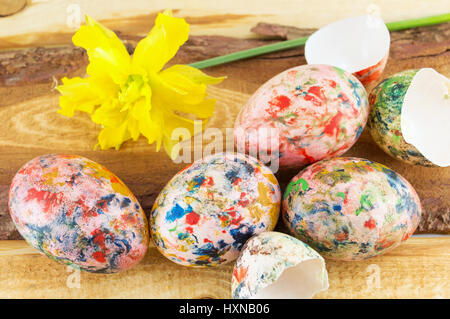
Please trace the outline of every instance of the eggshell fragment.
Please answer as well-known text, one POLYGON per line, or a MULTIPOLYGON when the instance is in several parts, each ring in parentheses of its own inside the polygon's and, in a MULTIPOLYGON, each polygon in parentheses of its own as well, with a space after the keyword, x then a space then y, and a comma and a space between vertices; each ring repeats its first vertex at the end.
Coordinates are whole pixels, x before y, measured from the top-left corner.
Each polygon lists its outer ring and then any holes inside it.
POLYGON ((401 114, 401 131, 406 143, 414 145, 423 156, 433 164, 444 167, 450 166, 450 126, 448 122, 450 118, 450 80, 429 67, 419 70, 413 78, 404 98, 401 114))
POLYGON ((260 152, 271 154, 279 152, 279 168, 301 167, 319 160, 341 155, 349 149, 356 141, 360 135, 366 123, 369 111, 369 105, 366 92, 363 86, 353 75, 335 67, 324 65, 304 65, 289 69, 272 78, 257 90, 240 112, 236 120, 234 132, 238 147, 243 143, 245 152, 256 149, 260 152), (261 138, 261 132, 275 130, 279 135, 274 146, 273 140, 267 142, 261 138))
POLYGON ((273 173, 256 159, 240 154, 222 153, 203 158, 196 161, 173 177, 158 196, 151 213, 151 231, 155 244, 161 253, 174 262, 187 266, 200 267, 215 266, 229 262, 236 259, 240 250, 249 237, 267 230, 272 230, 276 225, 279 213, 281 195, 278 183, 273 173))
POLYGON ((371 111, 369 117, 369 130, 375 142, 388 154, 398 159, 411 164, 426 166, 450 166, 450 127, 446 122, 450 118, 449 79, 430 68, 425 68, 418 70, 408 70, 397 73, 384 80, 372 90, 370 97, 371 111))
POLYGON ((244 246, 234 267, 232 279, 232 297, 236 299, 259 298, 265 299, 310 298, 318 292, 328 289, 328 277, 323 258, 315 251, 307 245, 293 237, 279 232, 265 232, 251 238, 244 246))
POLYGON ((147 219, 140 205, 134 196, 121 180, 103 166, 83 157, 72 155, 45 155, 34 159, 23 166, 12 180, 9 195, 9 207, 12 219, 18 230, 28 243, 52 259, 85 271, 100 273, 113 273, 133 267, 143 258, 148 248, 149 239, 147 219))
POLYGON ((342 260, 360 260, 382 254, 396 247, 402 242, 408 239, 414 232, 419 222, 422 210, 419 198, 413 187, 400 175, 383 165, 378 163, 363 159, 348 157, 343 157, 318 162, 307 167, 291 180, 284 195, 283 206, 283 219, 293 235, 311 246, 323 256, 328 258, 342 260))
POLYGON ((305 58, 309 64, 325 64, 335 66, 354 74, 364 85, 368 85, 376 81, 381 75, 385 67, 389 53, 390 43, 390 34, 385 24, 381 18, 373 15, 362 15, 337 21, 321 28, 310 36, 305 44, 305 58))

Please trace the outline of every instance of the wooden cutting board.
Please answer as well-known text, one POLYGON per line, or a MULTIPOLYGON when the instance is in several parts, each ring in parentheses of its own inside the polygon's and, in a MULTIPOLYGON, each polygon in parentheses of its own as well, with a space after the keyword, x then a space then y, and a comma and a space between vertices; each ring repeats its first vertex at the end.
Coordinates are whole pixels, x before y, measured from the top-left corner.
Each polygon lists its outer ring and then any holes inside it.
MULTIPOLYGON (((61 265, 39 254, 23 241, 0 241, 0 298, 231 298, 231 288, 232 265, 226 265, 211 269, 197 269, 180 266, 163 257, 152 244, 144 260, 137 267, 123 273, 106 275, 76 272, 71 267, 61 265)), ((399 247, 386 255, 359 262, 326 261, 330 287, 327 291, 319 293, 315 298, 449 298, 450 294, 450 255, 449 238, 412 238, 399 247)))
MULTIPOLYGON (((37 254, 22 241, 8 216, 7 197, 10 181, 20 166, 36 156, 49 153, 70 153, 85 156, 104 165, 117 174, 136 195, 147 214, 162 187, 184 164, 172 163, 164 152, 157 152, 142 139, 137 142, 124 144, 120 151, 93 151, 99 127, 82 114, 70 119, 57 115, 58 95, 53 88, 62 76, 83 75, 87 61, 84 51, 69 45, 73 31, 65 18, 77 8, 67 6, 75 1, 30 1, 29 6, 14 15, 0 19, 0 117, 3 122, 0 128, 0 269, 0 297, 178 297, 182 298, 229 297, 231 266, 205 270, 189 269, 171 263, 151 248, 144 262, 136 268, 123 274, 104 276, 81 273, 81 288, 67 288, 67 281, 78 277, 64 267, 37 254)), ((365 13, 370 1, 313 1, 289 0, 281 7, 273 1, 259 1, 257 6, 235 0, 225 2, 214 8, 208 1, 171 1, 164 1, 164 7, 172 7, 176 16, 184 17, 190 22, 193 35, 171 63, 187 63, 243 49, 311 33, 311 29, 340 18, 365 13), (301 14, 292 15, 294 9, 302 8, 301 14), (268 23, 254 28, 260 20, 268 23), (286 28, 273 23, 290 24, 286 28)), ((359 263, 327 262, 330 278, 330 290, 318 296, 323 298, 370 297, 449 297, 450 237, 436 238, 413 238, 389 254, 359 263)), ((238 111, 256 89, 269 78, 288 68, 305 63, 303 47, 205 70, 212 75, 228 75, 228 80, 208 90, 209 95, 217 99, 216 113, 207 126, 222 129, 231 128, 238 111)), ((356 144, 346 155, 366 158, 380 162, 394 169, 408 179, 419 193, 425 211, 417 233, 450 234, 450 169, 413 167, 390 158, 375 145, 365 131, 356 144)), ((435 26, 392 33, 390 58, 383 77, 408 68, 432 67, 450 77, 450 24, 435 26)), ((119 33, 131 53, 137 41, 151 28, 157 12, 163 8, 146 1, 78 1, 81 13, 88 13, 119 33)), ((388 3, 379 1, 382 16, 388 21, 444 13, 448 8, 448 1, 428 1, 426 7, 403 0, 395 0, 388 3)), ((283 187, 296 172, 290 171, 277 174, 283 187)))

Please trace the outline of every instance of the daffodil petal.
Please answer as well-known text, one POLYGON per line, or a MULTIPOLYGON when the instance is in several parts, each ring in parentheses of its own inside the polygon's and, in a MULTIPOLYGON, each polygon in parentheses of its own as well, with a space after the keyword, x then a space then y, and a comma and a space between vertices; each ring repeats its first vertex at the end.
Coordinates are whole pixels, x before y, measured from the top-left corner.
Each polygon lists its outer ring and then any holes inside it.
POLYGON ((172 110, 193 114, 201 118, 211 117, 214 111, 215 101, 216 100, 210 99, 205 100, 206 94, 206 84, 198 84, 180 73, 164 70, 157 75, 151 78, 151 85, 155 88, 154 92, 153 103, 159 105, 163 105, 172 110), (178 92, 184 92, 184 94, 178 94, 178 92))
POLYGON ((140 135, 139 128, 139 121, 136 119, 131 117, 127 119, 128 126, 128 130, 132 139, 135 141, 137 141, 140 135))
POLYGON ((161 136, 161 132, 162 120, 158 120, 158 117, 153 114, 153 118, 152 119, 151 96, 151 89, 146 93, 150 96, 144 97, 137 101, 133 107, 131 115, 133 119, 137 121, 137 129, 139 133, 146 137, 150 145, 157 140, 160 145, 161 136))
MULTIPOLYGON (((175 72, 173 72, 168 69, 159 73, 158 76, 159 81, 165 84, 165 87, 169 86, 170 88, 174 88, 178 90, 186 93, 178 98, 179 102, 181 103, 196 104, 201 102, 206 96, 206 84, 198 84, 182 74, 175 72)), ((164 99, 169 100, 174 94, 170 92, 165 92, 161 90, 164 99)))
POLYGON ((96 92, 100 99, 106 99, 117 96, 119 90, 119 86, 109 77, 106 76, 100 77, 95 76, 91 76, 87 78, 87 80, 89 85, 94 92, 96 92))
POLYGON ((149 77, 149 82, 151 86, 153 91, 158 92, 162 96, 166 95, 173 100, 177 100, 184 97, 184 96, 188 95, 188 92, 171 85, 159 76, 159 74, 151 74, 149 77))
POLYGON ((100 124, 106 127, 117 127, 121 125, 125 120, 127 116, 127 112, 120 112, 121 105, 116 102, 118 101, 110 100, 106 100, 100 107, 96 109, 94 113, 91 116, 92 121, 98 124, 100 124))
POLYGON ((200 70, 191 66, 185 65, 176 64, 164 70, 164 72, 172 72, 180 74, 198 84, 218 84, 225 80, 227 76, 217 77, 213 77, 206 74, 200 70))
POLYGON ((88 16, 86 16, 86 25, 81 26, 79 30, 75 34, 72 39, 73 43, 78 46, 83 47, 87 52, 90 63, 87 68, 88 75, 103 77, 108 75, 115 83, 120 84, 124 83, 127 79, 130 72, 131 59, 125 47, 116 34, 88 16))
POLYGON ((214 113, 216 103, 216 99, 206 99, 201 102, 197 104, 193 105, 178 105, 174 107, 174 110, 185 113, 188 113, 193 114, 202 119, 206 119, 211 117, 214 113))
POLYGON ((59 99, 60 109, 58 113, 70 117, 74 115, 75 109, 83 112, 92 113, 95 107, 101 103, 101 100, 96 92, 90 87, 88 79, 80 78, 81 77, 76 77, 71 79, 65 78, 62 79, 63 84, 57 87, 57 89, 61 94, 59 99))
POLYGON ((148 105, 146 99, 144 98, 142 98, 134 104, 131 114, 136 120, 143 119, 148 116, 149 118, 150 116, 150 105, 148 105))
POLYGON ((155 25, 146 37, 138 43, 132 58, 132 66, 134 71, 141 70, 145 70, 149 74, 159 72, 169 60, 174 57, 180 46, 184 44, 187 40, 189 35, 189 26, 184 19, 172 17, 170 13, 167 11, 163 13, 159 13, 155 21, 155 25))
POLYGON ((192 120, 175 114, 170 112, 164 112, 164 125, 163 132, 166 137, 171 138, 173 131, 178 128, 188 129, 192 137, 195 132, 195 126, 197 122, 200 122, 202 126, 201 128, 202 130, 205 128, 206 120, 192 120))
POLYGON ((98 143, 102 150, 105 150, 111 148, 115 148, 117 151, 123 143, 131 138, 130 134, 128 130, 127 122, 123 122, 122 124, 117 127, 104 127, 100 132, 98 136, 98 143))
MULTIPOLYGON (((151 120, 150 125, 146 127, 148 130, 152 130, 153 132, 154 140, 157 144, 156 147, 156 151, 159 151, 162 143, 163 134, 164 120, 163 112, 161 110, 152 107, 151 112, 151 120)), ((142 128, 140 132, 143 132, 142 128)), ((149 138, 149 142, 150 144, 150 140, 149 138)))

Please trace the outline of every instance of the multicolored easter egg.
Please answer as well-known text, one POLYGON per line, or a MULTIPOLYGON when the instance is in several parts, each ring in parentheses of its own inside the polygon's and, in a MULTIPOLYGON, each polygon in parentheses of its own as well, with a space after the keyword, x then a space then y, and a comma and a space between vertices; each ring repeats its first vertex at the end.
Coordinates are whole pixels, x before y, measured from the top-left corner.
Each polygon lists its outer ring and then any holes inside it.
POLYGON ((101 165, 83 157, 72 155, 45 155, 34 159, 23 166, 13 178, 9 194, 9 205, 11 216, 18 230, 28 243, 52 259, 85 271, 99 273, 112 273, 128 269, 139 263, 148 249, 149 239, 147 219, 139 203, 126 185, 107 169, 101 165))
POLYGON ((256 91, 238 115, 235 125, 235 139, 239 149, 243 149, 247 152, 253 149, 270 153, 279 152, 279 164, 281 168, 292 167, 301 167, 319 160, 341 155, 352 146, 360 135, 366 123, 369 111, 369 106, 366 91, 360 82, 351 74, 335 67, 324 65, 304 65, 289 69, 271 79, 256 91), (273 143, 273 138, 271 134, 266 135, 271 137, 269 142, 261 138, 264 130, 277 132, 277 143, 273 143))
POLYGON ((397 73, 386 79, 379 84, 372 90, 369 99, 371 105, 368 126, 373 139, 384 152, 395 158, 411 164, 426 166, 450 166, 450 127, 447 122, 450 116, 450 101, 449 97, 450 80, 430 68, 416 70, 408 70, 397 73))
POLYGON ((421 214, 421 206, 419 198, 412 186, 400 175, 383 165, 378 163, 363 159, 348 157, 342 157, 319 162, 307 167, 291 180, 284 195, 283 206, 283 219, 293 235, 310 245, 324 257, 342 260, 360 260, 382 254, 396 247, 402 242, 408 239, 414 232, 419 222, 421 214))
POLYGON ((328 289, 328 277, 324 260, 319 254, 306 244, 291 236, 277 232, 265 232, 249 239, 241 251, 234 268, 232 279, 232 298, 237 299, 272 299, 311 298, 316 293, 328 289))
POLYGON ((151 233, 157 247, 162 254, 171 260, 182 265, 198 267, 216 266, 236 259, 240 250, 247 239, 254 235, 274 228, 278 220, 281 196, 279 185, 273 173, 256 159, 240 154, 222 153, 203 158, 196 161, 173 177, 158 196, 151 213, 151 233))

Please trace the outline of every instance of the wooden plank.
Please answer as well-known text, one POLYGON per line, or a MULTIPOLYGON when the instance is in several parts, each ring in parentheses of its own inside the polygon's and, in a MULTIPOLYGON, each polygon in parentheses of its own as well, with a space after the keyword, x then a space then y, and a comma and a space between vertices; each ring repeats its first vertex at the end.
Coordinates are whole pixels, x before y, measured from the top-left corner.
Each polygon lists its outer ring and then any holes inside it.
POLYGON ((68 43, 78 23, 87 14, 104 22, 107 26, 126 34, 131 30, 136 34, 146 34, 152 25, 157 13, 167 8, 172 8, 176 16, 186 18, 191 25, 192 35, 225 35, 244 38, 252 36, 250 30, 257 22, 280 23, 303 28, 319 27, 340 18, 363 14, 369 11, 378 10, 387 22, 438 14, 448 11, 448 0, 420 0, 413 3, 409 0, 374 1, 370 0, 355 1, 351 0, 330 1, 326 0, 285 0, 281 1, 265 0, 253 0, 247 1, 235 0, 221 1, 199 0, 169 0, 159 1, 137 0, 130 1, 116 0, 31 0, 29 5, 23 10, 14 15, 0 19, 0 48, 68 43))
MULTIPOLYGON (((166 259, 152 245, 144 260, 135 268, 120 274, 105 275, 75 272, 72 268, 57 263, 38 253, 23 241, 0 241, 0 298, 230 298, 230 284, 232 272, 232 264, 210 269, 197 269, 180 266, 166 259)), ((449 274, 450 264, 450 238, 413 238, 404 244, 383 256, 359 262, 348 262, 326 261, 330 285, 329 290, 318 294, 316 298, 450 298, 449 274)))
POLYGON ((19 11, 25 7, 27 3, 27 0, 0 0, 0 17, 5 16, 11 15, 19 11))
MULTIPOLYGON (((99 128, 81 114, 69 119, 57 115, 58 99, 54 86, 63 75, 82 75, 87 61, 84 52, 69 45, 74 29, 77 8, 68 4, 79 3, 81 15, 87 13, 118 32, 131 53, 135 44, 151 27, 157 12, 168 7, 173 8, 175 16, 186 18, 191 25, 191 38, 172 63, 187 63, 271 42, 276 39, 310 33, 311 29, 344 17, 365 13, 373 2, 378 5, 385 20, 393 21, 448 12, 448 0, 406 0, 372 1, 285 0, 277 2, 267 0, 251 1, 170 0, 162 1, 137 0, 125 2, 121 0, 28 0, 28 7, 14 15, 0 19, 0 114, 3 123, 0 129, 0 270, 0 298, 53 298, 229 298, 232 265, 211 269, 192 269, 179 266, 167 260, 152 246, 144 261, 135 268, 122 274, 106 275, 78 273, 39 254, 22 240, 1 241, 1 239, 21 239, 10 219, 7 206, 7 194, 10 182, 18 168, 33 157, 47 153, 72 153, 85 156, 105 165, 117 174, 135 193, 147 213, 164 184, 186 164, 175 164, 162 152, 158 153, 142 139, 135 143, 126 143, 119 152, 93 150, 99 128), (272 34, 263 28, 251 29, 260 21, 290 25, 286 33, 272 34), (34 47, 29 50, 16 50, 20 47, 34 47), (46 48, 34 48, 43 44, 46 48)), ((325 298, 449 298, 450 238, 421 238, 415 237, 388 254, 361 262, 350 263, 327 261, 331 288, 316 297, 325 298)), ((232 127, 236 114, 249 97, 263 82, 287 68, 305 63, 302 47, 206 70, 213 75, 227 75, 229 80, 209 89, 210 96, 217 98, 217 110, 209 125, 224 130, 232 127)), ((448 193, 450 174, 449 169, 413 167, 394 160, 379 150, 365 131, 359 141, 347 154, 376 160, 393 168, 410 180, 420 195, 425 211, 418 232, 450 233, 450 200, 448 193)), ((450 24, 392 33, 391 54, 384 76, 409 68, 432 67, 445 75, 450 76, 450 24)), ((290 171, 277 174, 283 187, 296 172, 290 171)))
MULTIPOLYGON (((20 235, 15 230, 8 212, 7 197, 10 182, 19 167, 36 156, 48 153, 70 153, 82 155, 103 164, 117 174, 129 186, 148 213, 156 196, 168 180, 185 165, 172 163, 164 152, 156 153, 153 146, 149 146, 143 137, 137 142, 125 143, 120 151, 93 151, 99 127, 91 122, 86 114, 78 114, 71 119, 58 115, 58 95, 53 89, 55 79, 67 74, 82 73, 86 62, 82 52, 72 47, 62 47, 57 50, 53 48, 0 53, 0 83, 5 84, 0 89, 0 118, 4 119, 0 131, 0 239, 21 239, 20 235)), ((218 86, 210 88, 209 95, 217 99, 216 111, 208 126, 223 130, 233 127, 234 119, 251 94, 265 81, 280 72, 296 65, 305 63, 302 47, 297 49, 221 66, 206 71, 214 75, 227 75, 228 79, 218 86)), ((375 160, 393 168, 409 180, 417 190, 421 198, 425 211, 418 232, 450 233, 450 198, 447 193, 450 182, 450 171, 445 168, 426 168, 407 165, 393 159, 380 150, 373 142, 366 131, 347 154, 375 160)), ((432 67, 444 74, 450 75, 450 24, 392 33, 393 39, 391 53, 384 76, 409 68, 432 67)), ((247 40, 210 36, 193 37, 180 51, 174 62, 185 63, 244 48, 260 45, 265 42, 261 40, 247 40)), ((283 187, 297 171, 287 171, 277 175, 283 187)), ((132 50, 137 37, 125 35, 132 50)))

